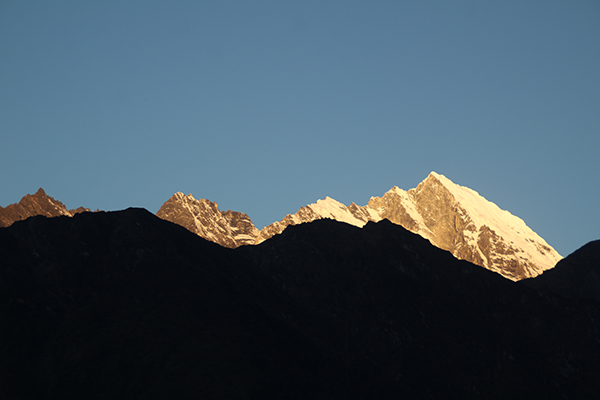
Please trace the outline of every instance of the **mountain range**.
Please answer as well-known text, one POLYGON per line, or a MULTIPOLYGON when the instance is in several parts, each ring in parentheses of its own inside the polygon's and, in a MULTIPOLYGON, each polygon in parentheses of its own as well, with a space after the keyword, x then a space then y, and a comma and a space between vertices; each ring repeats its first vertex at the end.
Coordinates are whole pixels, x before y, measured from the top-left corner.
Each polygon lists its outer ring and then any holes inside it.
MULTIPOLYGON (((450 252, 456 257, 486 268, 514 281, 534 277, 555 266, 562 257, 519 218, 500 208, 471 189, 457 185, 443 175, 431 172, 428 177, 415 188, 406 191, 395 186, 381 197, 372 197, 364 207, 353 203, 347 206, 329 197, 303 207, 294 214, 290 214, 260 230, 254 225, 248 215, 235 211, 221 211, 216 203, 206 199, 197 200, 190 194, 176 193, 161 206, 156 215, 161 218, 175 223, 206 239, 230 248, 258 244, 282 232, 289 226, 327 218, 361 227, 370 222, 377 222, 385 219, 427 239, 434 245, 450 252)), ((71 216, 87 209, 67 210, 63 204, 49 196, 41 189, 35 194, 26 196, 18 203, 0 209, 0 226, 7 226, 13 222, 34 215, 56 216, 61 215, 71 216)))
POLYGON ((283 232, 257 245, 225 248, 140 208, 115 212, 86 212, 50 218, 35 216, 0 229, 0 399, 240 399, 532 399, 588 399, 600 397, 600 304, 595 296, 600 292, 600 241, 591 242, 539 276, 515 282, 441 250, 426 239, 386 219, 367 223, 361 228, 326 218, 287 227, 283 232))
POLYGON ((294 214, 290 214, 258 231, 246 214, 231 211, 221 212, 217 204, 205 199, 196 200, 191 194, 176 193, 157 211, 157 216, 178 224, 207 239, 231 248, 251 244, 258 244, 280 233, 288 226, 328 218, 361 227, 368 222, 376 222, 386 219, 424 237, 437 247, 450 251, 453 255, 498 273, 512 280, 518 280, 533 277, 554 266, 562 257, 538 235, 526 225, 524 221, 485 199, 473 190, 456 184, 443 175, 433 172, 415 188, 405 191, 395 186, 381 197, 372 197, 366 206, 359 206, 354 203, 347 206, 329 197, 301 208, 294 214))

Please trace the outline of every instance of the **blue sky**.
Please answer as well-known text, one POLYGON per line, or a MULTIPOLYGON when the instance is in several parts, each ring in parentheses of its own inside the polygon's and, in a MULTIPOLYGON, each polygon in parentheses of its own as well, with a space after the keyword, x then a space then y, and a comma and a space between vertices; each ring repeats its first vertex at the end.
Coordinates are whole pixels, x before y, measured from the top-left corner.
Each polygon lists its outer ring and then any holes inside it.
POLYGON ((393 186, 412 189, 433 170, 475 191, 521 218, 564 256, 600 235, 600 2, 596 1, 271 1, 56 1, 0 2, 0 205, 5 206, 40 188, 72 208, 80 206, 111 211, 137 205, 154 212, 177 191, 218 202, 220 208, 246 212, 259 228, 326 196, 348 203, 366 204, 371 196, 381 196, 393 186))

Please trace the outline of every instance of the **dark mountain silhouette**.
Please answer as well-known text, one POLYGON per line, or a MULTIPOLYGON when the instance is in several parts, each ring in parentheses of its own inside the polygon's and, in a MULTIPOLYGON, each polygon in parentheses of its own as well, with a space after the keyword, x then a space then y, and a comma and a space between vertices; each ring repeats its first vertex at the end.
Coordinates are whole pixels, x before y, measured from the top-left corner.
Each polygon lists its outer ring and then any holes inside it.
POLYGON ((600 302, 600 240, 596 240, 585 245, 567 257, 558 262, 554 268, 546 271, 541 275, 535 278, 522 281, 525 284, 535 288, 549 291, 569 298, 592 299, 600 302))
POLYGON ((0 230, 1 288, 1 398, 15 399, 24 398, 245 398, 274 397, 280 393, 291 398, 304 398, 304 384, 311 391, 317 390, 329 362, 308 338, 283 319, 282 315, 300 315, 278 289, 246 266, 246 262, 230 251, 140 209, 130 209, 123 212, 75 215, 72 219, 35 217, 0 230))
POLYGON ((317 399, 478 398, 594 398, 600 394, 600 306, 596 301, 564 298, 549 291, 539 291, 454 257, 421 237, 387 221, 370 222, 362 229, 328 219, 289 227, 283 233, 258 245, 226 249, 139 208, 118 212, 85 213, 59 218, 33 217, 0 230, 0 399, 147 399, 178 398, 317 399))

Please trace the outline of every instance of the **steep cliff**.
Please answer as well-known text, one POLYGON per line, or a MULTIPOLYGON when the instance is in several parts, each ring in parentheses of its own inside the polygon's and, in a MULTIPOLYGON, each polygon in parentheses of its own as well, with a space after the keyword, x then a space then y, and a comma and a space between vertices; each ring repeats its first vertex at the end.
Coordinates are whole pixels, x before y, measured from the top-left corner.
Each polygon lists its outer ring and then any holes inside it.
POLYGON ((247 244, 253 244, 258 236, 259 232, 246 214, 229 210, 225 212, 220 211, 217 204, 206 199, 197 200, 191 194, 187 195, 178 192, 162 205, 156 215, 161 218, 175 223, 204 238, 226 247, 233 248, 247 244))

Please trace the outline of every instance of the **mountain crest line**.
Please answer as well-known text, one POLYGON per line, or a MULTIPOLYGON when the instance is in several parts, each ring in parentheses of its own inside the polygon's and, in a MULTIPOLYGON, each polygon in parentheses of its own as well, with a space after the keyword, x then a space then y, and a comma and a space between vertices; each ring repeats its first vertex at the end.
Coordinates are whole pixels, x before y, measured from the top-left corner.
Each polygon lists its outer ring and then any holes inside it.
MULTIPOLYGON (((231 210, 221 211, 216 203, 206 199, 195 199, 192 194, 176 193, 161 206, 156 215, 161 218, 173 222, 206 239, 232 249, 244 245, 256 245, 284 231, 287 227, 322 219, 331 219, 359 227, 385 219, 427 239, 435 246, 450 252, 456 257, 486 268, 514 281, 534 277, 551 268, 562 258, 547 242, 527 226, 523 220, 482 197, 476 191, 456 184, 443 175, 432 172, 417 187, 406 191, 395 186, 380 197, 371 197, 367 205, 362 206, 352 203, 347 206, 330 197, 302 207, 296 212, 259 230, 247 214, 231 210)), ((9 226, 15 221, 36 215, 43 215, 47 217, 68 216, 91 210, 81 207, 69 211, 64 204, 48 196, 41 187, 35 195, 27 195, 19 202, 0 209, 0 226, 9 226)))

